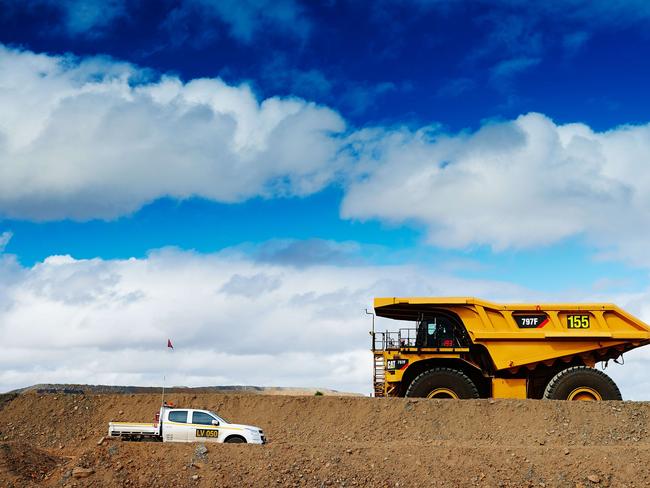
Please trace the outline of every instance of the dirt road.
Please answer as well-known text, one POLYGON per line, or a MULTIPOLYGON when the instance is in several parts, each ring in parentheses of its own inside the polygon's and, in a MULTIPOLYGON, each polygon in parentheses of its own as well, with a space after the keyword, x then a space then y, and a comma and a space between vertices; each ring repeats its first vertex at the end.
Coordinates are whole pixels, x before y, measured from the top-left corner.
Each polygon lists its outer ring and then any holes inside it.
POLYGON ((206 444, 207 452, 197 445, 107 441, 97 446, 110 420, 151 421, 161 397, 151 394, 98 395, 26 393, 0 401, 0 486, 157 486, 161 487, 192 486, 433 486, 638 487, 650 485, 650 435, 648 431, 650 404, 624 402, 577 402, 486 400, 471 401, 204 394, 175 394, 170 400, 181 406, 212 409, 229 420, 262 426, 271 441, 267 446, 225 445, 206 444))

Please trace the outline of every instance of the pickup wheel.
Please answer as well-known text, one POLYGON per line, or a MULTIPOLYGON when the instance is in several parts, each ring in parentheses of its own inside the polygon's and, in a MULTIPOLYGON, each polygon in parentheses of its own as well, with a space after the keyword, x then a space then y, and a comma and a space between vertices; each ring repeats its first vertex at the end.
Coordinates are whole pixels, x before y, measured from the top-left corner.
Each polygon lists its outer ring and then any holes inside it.
POLYGON ((442 368, 433 368, 422 373, 413 380, 407 389, 405 397, 421 397, 443 399, 464 399, 479 398, 479 394, 475 385, 469 377, 459 370, 440 367, 442 368))
POLYGON ((235 435, 236 436, 231 436, 226 439, 225 442, 226 443, 246 443, 246 441, 243 437, 235 435))
POLYGON ((579 401, 618 400, 623 400, 620 391, 612 379, 602 371, 592 368, 584 366, 576 366, 565 369, 554 376, 549 382, 545 390, 543 398, 545 399, 579 401))

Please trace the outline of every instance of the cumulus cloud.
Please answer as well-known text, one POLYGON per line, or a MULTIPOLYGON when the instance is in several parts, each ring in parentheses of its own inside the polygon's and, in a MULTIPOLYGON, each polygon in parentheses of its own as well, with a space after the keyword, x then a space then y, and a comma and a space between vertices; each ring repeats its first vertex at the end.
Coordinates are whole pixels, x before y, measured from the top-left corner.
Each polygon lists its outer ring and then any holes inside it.
POLYGON ((532 113, 510 121, 486 124, 478 131, 448 135, 435 128, 387 131, 380 129, 360 131, 352 145, 359 158, 361 174, 350 184, 342 204, 343 217, 362 219, 377 218, 394 222, 417 222, 425 226, 431 243, 444 247, 490 246, 497 250, 534 247, 555 243, 570 237, 581 236, 592 246, 606 250, 610 256, 624 257, 649 266, 646 244, 650 236, 650 175, 646 167, 650 161, 650 125, 624 126, 603 132, 596 132, 584 124, 559 125, 543 115, 532 113))
POLYGON ((417 295, 474 294, 499 299, 525 298, 527 291, 506 283, 459 279, 447 272, 410 266, 340 266, 328 264, 299 267, 262 261, 233 250, 207 256, 165 248, 142 259, 110 260, 78 260, 68 256, 53 256, 28 268, 0 259, 0 341, 4 348, 0 360, 0 391, 41 382, 67 382, 129 384, 158 384, 166 368, 173 384, 196 385, 221 384, 248 384, 328 387, 369 393, 371 360, 368 333, 370 323, 364 313, 375 295, 417 295), (165 347, 168 336, 174 342, 173 363, 165 347))
MULTIPOLYGON (((148 202, 166 196, 180 199, 195 196, 222 202, 239 202, 257 196, 308 195, 334 183, 343 186, 342 217, 354 219, 377 219, 399 224, 414 223, 425 229, 431 244, 452 249, 484 244, 498 250, 549 245, 570 238, 582 238, 604 258, 626 259, 645 266, 650 265, 645 246, 650 236, 650 176, 646 169, 650 156, 650 125, 622 126, 600 133, 581 123, 557 124, 542 114, 531 113, 510 121, 486 122, 479 130, 450 134, 433 125, 417 128, 372 127, 351 131, 337 112, 299 98, 272 98, 259 102, 248 85, 230 86, 218 79, 197 79, 186 82, 109 59, 47 56, 0 46, 0 216, 37 220, 113 218, 135 211, 148 202)), ((318 241, 298 244, 290 253, 302 252, 305 260, 340 259, 331 248, 320 250, 318 241)), ((281 260, 285 249, 266 248, 268 259, 281 260)))
POLYGON ((0 47, 0 215, 38 220, 66 218, 112 218, 135 210, 147 202, 163 196, 181 197, 198 196, 225 202, 237 202, 253 196, 304 195, 317 191, 329 182, 338 169, 335 156, 339 146, 336 135, 345 128, 344 120, 332 110, 295 98, 271 98, 259 102, 247 85, 230 86, 218 79, 197 79, 185 83, 174 77, 151 78, 152 74, 128 64, 101 58, 80 59, 37 54, 0 47))

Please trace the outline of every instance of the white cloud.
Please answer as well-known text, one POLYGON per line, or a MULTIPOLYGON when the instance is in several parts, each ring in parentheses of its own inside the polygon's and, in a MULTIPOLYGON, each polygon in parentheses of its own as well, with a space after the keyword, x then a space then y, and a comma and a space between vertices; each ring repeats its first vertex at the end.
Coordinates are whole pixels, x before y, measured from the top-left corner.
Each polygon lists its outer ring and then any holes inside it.
POLYGON ((9 231, 5 231, 0 234, 0 253, 2 253, 3 252, 13 236, 13 233, 9 231))
POLYGON ((190 385, 225 384, 248 384, 327 387, 364 392, 370 391, 371 361, 368 332, 370 323, 363 309, 372 306, 372 296, 475 294, 497 299, 525 298, 527 291, 506 283, 459 279, 445 272, 408 266, 316 265, 301 267, 255 260, 234 250, 206 256, 169 249, 154 252, 144 259, 110 260, 76 260, 68 256, 55 256, 26 269, 13 262, 0 262, 0 343, 4 344, 0 362, 0 391, 41 382, 68 382, 130 384, 159 384, 165 368, 171 383, 190 385), (167 337, 174 342, 173 360, 166 349, 167 337))
POLYGON ((219 201, 234 202, 255 196, 304 195, 318 190, 329 183, 339 168, 335 156, 340 144, 334 134, 344 131, 344 121, 332 110, 296 98, 286 99, 272 98, 259 102, 247 85, 229 86, 218 79, 198 79, 185 83, 174 77, 151 80, 150 73, 130 65, 103 58, 77 59, 36 54, 0 47, 0 189, 0 215, 38 220, 66 218, 112 218, 136 210, 144 204, 162 196, 183 198, 195 195, 219 201))
MULTIPOLYGON (((383 220, 398 223, 416 222, 425 228, 432 244, 452 249, 484 244, 497 250, 543 246, 578 237, 607 258, 625 259, 646 266, 650 265, 646 245, 650 237, 650 174, 646 167, 650 159, 650 125, 623 126, 599 133, 581 123, 558 125, 542 114, 531 113, 510 121, 485 123, 479 131, 448 134, 433 126, 418 129, 368 128, 346 133, 346 122, 333 110, 296 98, 272 98, 259 102, 247 85, 230 86, 218 79, 197 79, 185 83, 174 77, 157 77, 143 69, 105 58, 75 59, 0 48, 0 216, 37 220, 113 218, 138 210, 142 205, 166 195, 179 199, 195 196, 222 202, 239 202, 256 196, 307 195, 335 182, 344 184, 344 196, 341 213, 344 218, 383 220)), ((306 251, 314 253, 317 246, 313 242, 306 251)))
POLYGON ((619 127, 599 134, 583 124, 558 125, 543 115, 531 113, 510 121, 485 124, 479 131, 447 135, 434 128, 411 131, 406 129, 389 131, 378 129, 358 132, 353 146, 359 160, 359 175, 350 183, 342 205, 342 215, 347 218, 365 219, 374 218, 400 223, 414 221, 426 226, 430 242, 441 247, 464 247, 474 245, 487 245, 497 250, 512 248, 527 248, 556 243, 564 239, 577 236, 583 237, 590 246, 606 250, 617 257, 648 265, 647 242, 650 238, 650 171, 650 125, 619 127))

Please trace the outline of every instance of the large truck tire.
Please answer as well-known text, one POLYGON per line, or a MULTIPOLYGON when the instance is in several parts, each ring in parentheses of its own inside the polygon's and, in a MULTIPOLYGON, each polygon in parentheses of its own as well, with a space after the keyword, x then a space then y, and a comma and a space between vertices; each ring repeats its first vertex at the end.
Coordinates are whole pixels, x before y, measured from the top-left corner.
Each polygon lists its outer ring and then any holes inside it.
POLYGON ((546 399, 580 401, 617 400, 622 400, 620 390, 611 378, 603 372, 586 366, 576 366, 564 370, 555 375, 549 382, 542 397, 546 399))
POLYGON ((405 396, 408 397, 419 397, 445 399, 464 399, 479 398, 479 394, 476 386, 468 376, 462 371, 450 368, 438 367, 426 371, 417 376, 408 387, 405 396))

